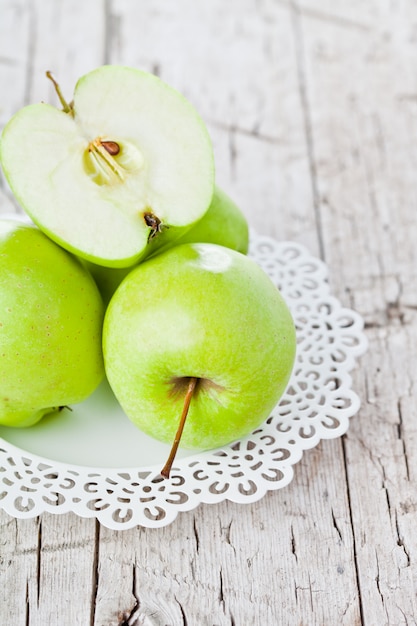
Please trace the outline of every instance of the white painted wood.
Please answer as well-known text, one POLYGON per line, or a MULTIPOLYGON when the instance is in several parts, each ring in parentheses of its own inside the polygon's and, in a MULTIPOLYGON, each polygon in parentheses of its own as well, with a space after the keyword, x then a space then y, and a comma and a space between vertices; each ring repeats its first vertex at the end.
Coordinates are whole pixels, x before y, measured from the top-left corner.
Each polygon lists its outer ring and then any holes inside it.
POLYGON ((404 18, 414 12, 412 3, 380 3, 376 19, 366 30, 300 13, 305 64, 306 83, 312 130, 312 141, 325 252, 330 267, 339 269, 331 275, 334 287, 341 297, 345 294, 365 316, 369 327, 370 349, 355 377, 362 391, 364 402, 361 418, 354 420, 345 441, 348 483, 363 620, 367 624, 414 624, 417 618, 416 551, 416 459, 416 405, 414 387, 416 368, 417 327, 416 252, 417 222, 415 218, 416 195, 414 169, 416 120, 413 114, 416 90, 415 66, 417 58, 412 41, 414 24, 404 18))
MULTIPOLYGON (((324 442, 301 459, 291 485, 250 506, 224 503, 181 514, 173 524, 158 531, 140 528, 117 533, 74 515, 45 515, 40 519, 17 521, 0 512, 0 622, 25 626, 220 625, 392 625, 417 624, 417 412, 414 381, 417 370, 417 242, 416 195, 417 10, 413 0, 336 0, 237 0, 200 3, 189 1, 140 3, 127 0, 56 1, 52 0, 0 0, 0 125, 24 103, 55 98, 43 72, 52 68, 69 96, 77 77, 100 63, 125 63, 154 71, 187 95, 205 118, 214 142, 218 182, 239 202, 253 227, 276 238, 297 240, 327 260, 333 290, 345 304, 358 310, 367 321, 370 349, 352 376, 364 403, 344 439, 324 442)), ((0 184, 0 213, 18 209, 4 181, 0 184)))

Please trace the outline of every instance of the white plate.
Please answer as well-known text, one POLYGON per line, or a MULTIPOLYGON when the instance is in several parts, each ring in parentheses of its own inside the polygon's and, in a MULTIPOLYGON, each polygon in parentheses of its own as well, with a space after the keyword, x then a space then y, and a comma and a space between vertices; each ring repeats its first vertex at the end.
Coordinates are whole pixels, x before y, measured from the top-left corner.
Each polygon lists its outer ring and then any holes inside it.
POLYGON ((296 363, 290 384, 279 405, 265 423, 248 437, 221 449, 202 453, 191 453, 180 449, 169 481, 158 474, 167 457, 170 446, 160 443, 137 430, 126 417, 105 382, 85 403, 46 418, 29 429, 0 428, 0 507, 17 518, 35 517, 45 511, 56 513, 74 512, 83 517, 95 517, 105 526, 115 529, 131 528, 136 525, 156 527, 171 523, 180 511, 190 510, 202 502, 212 503, 227 499, 243 503, 258 500, 269 490, 282 488, 292 480, 293 465, 299 461, 304 450, 316 446, 321 439, 338 437, 347 431, 350 417, 359 409, 359 399, 351 388, 350 372, 367 345, 362 320, 358 314, 341 306, 338 300, 330 296, 325 265, 296 243, 277 241, 251 233, 250 255, 268 274, 283 294, 293 314, 297 330, 298 345, 296 363))

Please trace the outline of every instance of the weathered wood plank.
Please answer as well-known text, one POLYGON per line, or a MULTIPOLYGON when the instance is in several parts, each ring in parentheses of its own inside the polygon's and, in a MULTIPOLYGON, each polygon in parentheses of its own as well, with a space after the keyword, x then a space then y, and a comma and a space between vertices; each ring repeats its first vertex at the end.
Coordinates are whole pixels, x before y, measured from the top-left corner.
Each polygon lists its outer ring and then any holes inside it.
POLYGON ((30 613, 32 608, 36 607, 40 591, 39 582, 39 555, 40 551, 39 536, 39 520, 35 518, 31 520, 17 521, 2 511, 0 511, 0 619, 2 624, 11 619, 16 626, 28 626, 31 618, 30 613))
POLYGON ((97 546, 96 525, 94 520, 84 520, 73 514, 63 515, 42 515, 38 529, 37 568, 37 581, 36 594, 29 595, 29 625, 40 626, 47 624, 65 624, 77 626, 90 625, 93 608, 91 602, 95 590, 96 580, 96 550, 97 546))
MULTIPOLYGON (((416 131, 415 117, 410 115, 410 95, 416 92, 415 66, 417 58, 412 41, 413 23, 401 22, 410 3, 399 5, 380 3, 377 22, 370 23, 368 31, 301 11, 309 102, 311 107, 311 123, 325 252, 330 267, 338 270, 331 275, 335 290, 342 297, 350 296, 352 305, 364 314, 370 332, 370 349, 355 377, 365 401, 359 420, 355 419, 345 439, 349 492, 355 541, 355 550, 364 624, 415 624, 417 617, 416 552, 416 436, 414 380, 417 339, 417 282, 415 245, 417 230, 415 216, 416 194, 414 179, 415 148, 409 139, 416 131), (393 22, 398 27, 391 33, 393 22)), ((352 20, 357 18, 352 7, 352 20)))

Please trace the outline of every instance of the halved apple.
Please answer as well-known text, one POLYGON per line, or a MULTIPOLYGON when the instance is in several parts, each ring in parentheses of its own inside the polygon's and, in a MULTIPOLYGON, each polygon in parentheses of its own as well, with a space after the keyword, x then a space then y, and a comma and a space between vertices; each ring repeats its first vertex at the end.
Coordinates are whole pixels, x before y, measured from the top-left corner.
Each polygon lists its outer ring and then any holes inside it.
POLYGON ((152 74, 124 66, 103 66, 87 74, 77 82, 72 103, 67 104, 54 80, 64 110, 43 103, 26 106, 14 115, 4 129, 0 146, 0 156, 5 175, 15 196, 32 220, 50 237, 65 248, 88 260, 108 267, 127 267, 137 262, 162 245, 181 236, 204 215, 210 204, 214 188, 214 163, 211 142, 204 123, 192 105, 179 93, 152 74))

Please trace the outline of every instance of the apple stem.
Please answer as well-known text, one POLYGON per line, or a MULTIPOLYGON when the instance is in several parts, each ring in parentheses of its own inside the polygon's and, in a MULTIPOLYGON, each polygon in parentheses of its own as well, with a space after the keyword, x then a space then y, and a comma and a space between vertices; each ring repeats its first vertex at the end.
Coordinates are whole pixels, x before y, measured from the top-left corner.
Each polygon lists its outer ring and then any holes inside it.
POLYGON ((184 401, 183 408, 179 424, 171 450, 167 461, 161 471, 161 475, 165 478, 169 478, 171 469, 176 455, 190 406, 191 400, 195 391, 198 380, 196 377, 190 377, 188 386, 184 401))
POLYGON ((73 109, 71 105, 67 103, 67 102, 63 96, 62 92, 58 83, 54 77, 51 71, 47 71, 46 74, 47 78, 50 79, 54 86, 56 92, 61 103, 63 107, 63 111, 66 113, 73 115, 73 109))

